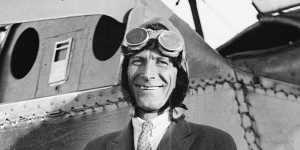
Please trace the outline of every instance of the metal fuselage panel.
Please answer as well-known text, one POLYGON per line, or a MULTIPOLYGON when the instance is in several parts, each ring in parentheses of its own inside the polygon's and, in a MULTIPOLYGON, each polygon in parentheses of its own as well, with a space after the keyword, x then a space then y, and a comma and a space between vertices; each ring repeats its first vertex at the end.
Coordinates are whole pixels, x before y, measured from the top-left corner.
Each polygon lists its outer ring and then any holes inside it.
MULTIPOLYGON (((1 89, 0 87, 1 102, 13 102, 42 97, 68 93, 69 92, 107 86, 116 84, 118 80, 119 65, 120 55, 117 46, 114 50, 104 47, 101 48, 97 47, 94 49, 93 44, 96 30, 102 26, 102 18, 108 18, 110 17, 99 15, 95 15, 93 16, 88 16, 74 17, 62 19, 49 20, 34 22, 23 23, 14 27, 14 32, 9 34, 11 40, 8 46, 4 48, 2 55, 3 59, 1 65, 1 89), (38 46, 39 46, 36 58, 28 73, 21 78, 16 78, 13 74, 12 64, 16 61, 27 61, 27 57, 19 58, 22 60, 13 60, 14 51, 29 51, 31 47, 16 49, 16 42, 21 41, 20 36, 28 29, 33 29, 37 31, 39 40, 38 46), (66 40, 67 39, 72 39, 69 50, 67 60, 65 65, 60 65, 52 66, 62 60, 53 60, 58 59, 56 55, 61 55, 55 49, 55 43, 66 40), (52 85, 49 81, 53 67, 59 71, 64 69, 66 78, 63 84, 52 85), (103 56, 107 51, 116 51, 110 54, 106 60, 100 60, 95 57, 95 51, 103 51, 103 56)), ((122 29, 123 23, 117 21, 112 18, 109 18, 122 29)), ((31 42, 31 40, 23 42, 31 42)))

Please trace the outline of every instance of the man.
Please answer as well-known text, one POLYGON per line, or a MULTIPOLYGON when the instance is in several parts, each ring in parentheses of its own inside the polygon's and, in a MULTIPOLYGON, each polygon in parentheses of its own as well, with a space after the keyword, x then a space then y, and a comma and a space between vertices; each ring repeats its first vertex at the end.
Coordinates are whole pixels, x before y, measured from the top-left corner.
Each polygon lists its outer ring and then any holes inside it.
POLYGON ((122 63, 121 80, 122 91, 125 97, 132 105, 134 112, 131 120, 127 127, 123 130, 109 134, 94 140, 86 146, 85 150, 181 150, 235 150, 236 146, 231 136, 223 131, 207 126, 191 123, 184 120, 184 111, 187 110, 186 106, 182 103, 187 93, 189 81, 187 63, 185 56, 185 49, 184 40, 181 34, 173 24, 167 20, 160 18, 155 18, 138 27, 133 29, 126 33, 122 48, 124 58, 122 63))

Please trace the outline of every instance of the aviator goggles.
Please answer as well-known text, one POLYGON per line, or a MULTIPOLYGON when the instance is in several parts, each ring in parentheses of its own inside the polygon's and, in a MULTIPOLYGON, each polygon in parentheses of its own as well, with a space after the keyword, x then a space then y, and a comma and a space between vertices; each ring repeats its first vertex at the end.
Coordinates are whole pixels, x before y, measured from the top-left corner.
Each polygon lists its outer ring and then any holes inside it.
POLYGON ((142 48, 146 46, 146 45, 150 39, 157 39, 159 44, 159 51, 164 55, 171 57, 176 57, 183 51, 184 47, 184 41, 182 37, 177 33, 173 31, 165 30, 156 30, 141 28, 135 28, 131 30, 125 35, 124 45, 127 49, 123 52, 126 54, 129 54, 137 52, 142 50, 142 48))

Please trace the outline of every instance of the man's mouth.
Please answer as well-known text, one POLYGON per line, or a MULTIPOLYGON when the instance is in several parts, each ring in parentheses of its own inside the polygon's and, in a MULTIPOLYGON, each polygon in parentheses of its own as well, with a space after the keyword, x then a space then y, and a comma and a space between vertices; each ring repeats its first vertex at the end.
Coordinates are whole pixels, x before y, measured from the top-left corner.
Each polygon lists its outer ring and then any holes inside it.
POLYGON ((143 90, 155 90, 160 88, 164 86, 162 85, 157 86, 155 85, 143 85, 135 84, 136 87, 143 90))

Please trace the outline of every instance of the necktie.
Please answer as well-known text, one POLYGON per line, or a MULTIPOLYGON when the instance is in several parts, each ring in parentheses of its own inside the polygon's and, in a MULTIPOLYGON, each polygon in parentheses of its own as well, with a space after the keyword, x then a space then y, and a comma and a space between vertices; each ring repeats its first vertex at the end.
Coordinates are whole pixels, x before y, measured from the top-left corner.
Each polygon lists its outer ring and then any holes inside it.
POLYGON ((139 136, 137 146, 137 150, 151 150, 152 148, 151 149, 150 139, 151 131, 153 127, 153 124, 151 122, 147 121, 142 124, 142 130, 140 135, 139 136))

